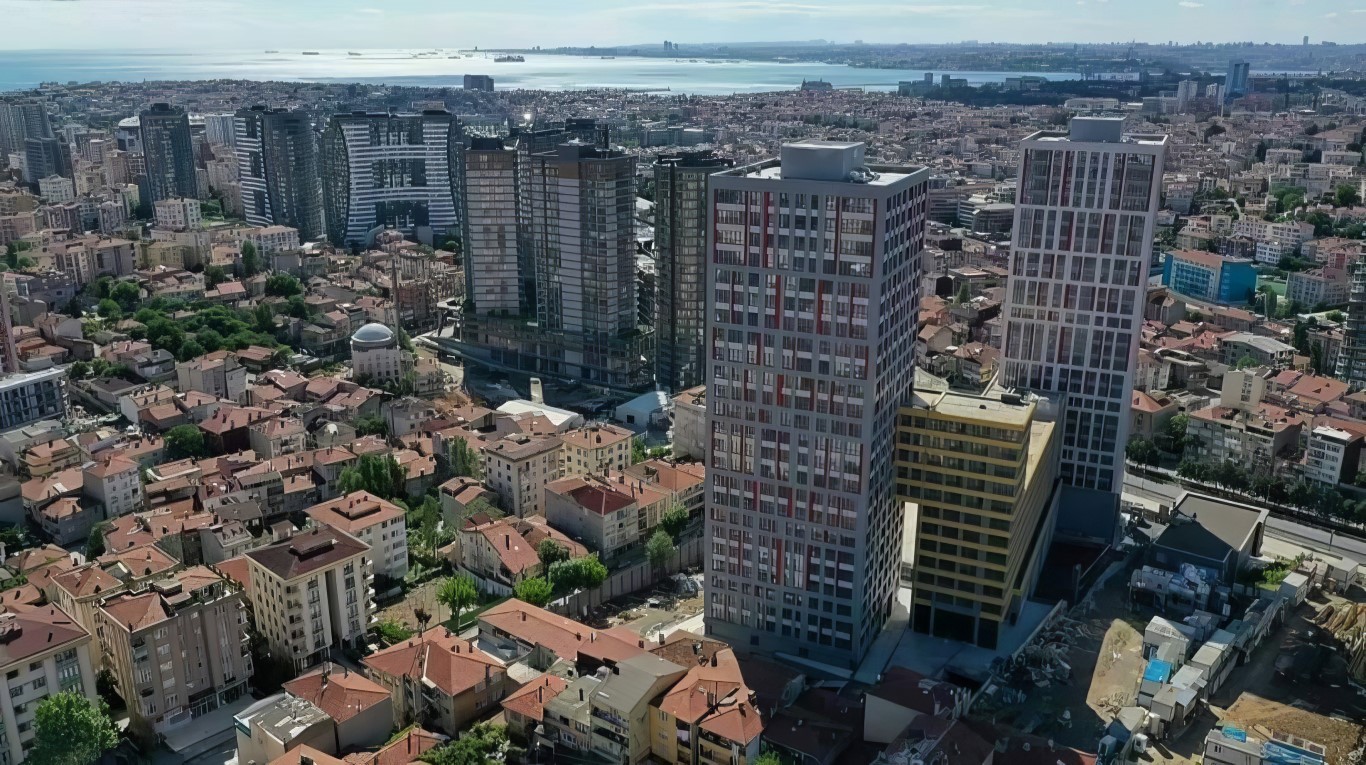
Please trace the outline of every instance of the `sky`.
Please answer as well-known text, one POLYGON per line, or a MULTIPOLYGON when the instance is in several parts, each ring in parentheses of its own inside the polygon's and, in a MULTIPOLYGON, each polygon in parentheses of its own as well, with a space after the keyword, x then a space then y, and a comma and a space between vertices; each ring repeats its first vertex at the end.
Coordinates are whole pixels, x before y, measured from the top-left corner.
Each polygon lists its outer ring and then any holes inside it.
POLYGON ((838 42, 943 43, 970 39, 1001 42, 1244 41, 1298 43, 1302 35, 1344 43, 1366 42, 1366 0, 887 0, 516 0, 506 3, 463 0, 0 0, 0 50, 41 49, 155 49, 180 50, 245 48, 483 48, 577 45, 609 46, 661 42, 720 42, 827 39, 838 42))

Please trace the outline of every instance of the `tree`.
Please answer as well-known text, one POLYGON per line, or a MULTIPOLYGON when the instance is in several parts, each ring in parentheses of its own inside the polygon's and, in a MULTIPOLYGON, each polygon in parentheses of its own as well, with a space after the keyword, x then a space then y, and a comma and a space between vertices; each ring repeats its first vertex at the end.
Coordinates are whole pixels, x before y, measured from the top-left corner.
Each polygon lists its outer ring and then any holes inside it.
POLYGON ((634 437, 631 443, 631 464, 638 464, 644 461, 648 458, 648 450, 642 437, 634 437))
POLYGON ((1159 461, 1159 452, 1153 441, 1141 436, 1136 435, 1131 438, 1126 446, 1126 456, 1129 461, 1143 465, 1156 465, 1159 461))
POLYGON ((194 338, 190 338, 183 341, 179 348, 179 352, 176 354, 179 360, 183 362, 191 361, 203 355, 208 351, 194 338))
POLYGON ((690 520, 689 511, 681 504, 676 502, 662 514, 660 525, 670 536, 676 543, 690 520))
POLYGON ((1245 355, 1239 359, 1236 364, 1236 369, 1241 370, 1258 367, 1259 365, 1258 361, 1253 357, 1249 355, 1245 355))
POLYGON ((1337 187, 1334 194, 1334 205, 1337 207, 1353 207, 1361 201, 1360 193, 1356 187, 1352 185, 1345 184, 1337 187))
POLYGON ((567 549, 553 538, 545 538, 537 546, 538 559, 542 565, 543 569, 548 570, 554 563, 569 559, 569 553, 567 549))
POLYGON ((91 373, 91 368, 90 364, 84 361, 76 361, 69 366, 68 373, 71 378, 79 380, 89 377, 91 373))
POLYGON ((520 760, 520 755, 514 752, 515 747, 511 745, 506 726, 481 721, 470 727, 460 738, 430 750, 422 755, 423 761, 436 765, 484 765, 491 763, 520 760))
POLYGON ((274 312, 269 304, 261 303, 254 308, 252 314, 253 318, 253 322, 258 332, 269 333, 273 333, 275 329, 275 323, 274 312))
POLYGON ((407 468, 401 465, 388 453, 380 455, 374 454, 363 455, 354 466, 343 470, 338 479, 338 490, 343 494, 363 490, 382 498, 391 500, 406 496, 407 468))
POLYGON ((121 281, 111 287, 109 298, 117 302, 124 311, 131 312, 136 310, 141 299, 141 292, 136 283, 129 281, 121 281))
POLYGON ((167 431, 164 438, 169 455, 173 459, 179 459, 187 457, 199 457, 205 454, 205 442, 203 432, 196 426, 187 424, 174 427, 167 431))
POLYGON ((1206 463, 1192 459, 1184 459, 1178 466, 1177 473, 1180 477, 1197 482, 1203 482, 1208 478, 1210 471, 1210 466, 1206 463))
POLYGON ((1337 323, 1345 322, 1346 315, 1340 310, 1332 310, 1327 313, 1325 317, 1327 320, 1337 323))
POLYGON ((211 265, 206 268, 204 273, 206 288, 211 289, 224 282, 228 281, 228 276, 225 269, 221 266, 217 265, 211 265))
POLYGON ((358 436, 377 435, 387 438, 388 432, 388 424, 383 418, 376 416, 369 416, 358 419, 356 423, 356 431, 358 436))
POLYGON ((764 752, 755 760, 753 765, 783 765, 781 757, 774 751, 770 749, 764 752))
POLYGON ((455 629, 459 631, 461 623, 461 615, 464 610, 478 602, 478 590, 474 579, 465 573, 457 576, 449 577, 442 582, 437 592, 437 598, 438 602, 447 606, 453 614, 455 629))
POLYGON ((118 321, 122 316, 123 312, 119 304, 111 299, 104 299, 99 301, 97 308, 97 312, 100 317, 113 321, 118 321))
POLYGON ((532 605, 540 607, 548 603, 553 593, 553 588, 547 579, 540 577, 531 577, 519 581, 514 588, 515 597, 532 605))
POLYGON ((957 304, 963 305, 971 301, 971 292, 968 285, 964 284, 957 293, 956 300, 957 304))
POLYGON ((649 561, 657 570, 663 568, 675 552, 675 545, 673 540, 667 532, 662 529, 657 529, 647 542, 646 550, 649 561))
POLYGON ((546 577, 556 592, 566 593, 581 589, 591 589, 600 586, 608 574, 607 568, 594 554, 574 559, 557 561, 548 567, 546 577))
POLYGON ((1162 432, 1157 435, 1157 444, 1165 451, 1176 453, 1182 453, 1188 445, 1187 438, 1187 430, 1189 422, 1189 415, 1177 414, 1168 419, 1162 427, 1162 432))
POLYGON ((102 701, 92 702, 83 695, 75 692, 62 692, 48 697, 39 703, 35 715, 35 731, 34 746, 29 752, 26 761, 35 765, 88 765, 98 760, 101 754, 118 745, 118 731, 109 716, 107 705, 102 701))
POLYGON ((248 278, 255 275, 260 272, 261 266, 256 247, 250 242, 243 242, 241 246, 241 253, 242 273, 244 278, 248 278))
POLYGON ((412 631, 408 629, 394 619, 386 619, 377 623, 374 629, 376 633, 391 644, 398 643, 409 639, 413 635, 412 631))
POLYGON ((469 477, 478 479, 482 476, 482 472, 478 453, 462 438, 454 438, 450 451, 450 461, 452 470, 455 476, 469 477))
POLYGON ((92 558, 101 555, 105 552, 106 547, 105 542, 105 532, 110 525, 110 521, 101 521, 93 526, 88 536, 86 547, 86 558, 92 558))
POLYGON ((266 295, 290 298, 297 295, 301 295, 303 288, 298 279, 288 273, 276 273, 267 278, 264 289, 266 295))

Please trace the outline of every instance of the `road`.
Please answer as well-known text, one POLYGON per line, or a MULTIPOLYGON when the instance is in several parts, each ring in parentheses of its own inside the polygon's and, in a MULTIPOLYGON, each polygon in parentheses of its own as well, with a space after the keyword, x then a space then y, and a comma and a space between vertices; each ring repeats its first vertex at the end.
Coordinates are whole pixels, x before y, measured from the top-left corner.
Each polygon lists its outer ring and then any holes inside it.
MULTIPOLYGON (((1272 516, 1268 518, 1266 531, 1267 535, 1321 554, 1350 557, 1360 562, 1366 561, 1366 541, 1305 525, 1286 518, 1272 516)), ((1166 504, 1173 504, 1185 488, 1175 483, 1164 483, 1126 473, 1124 494, 1156 501, 1166 504)))

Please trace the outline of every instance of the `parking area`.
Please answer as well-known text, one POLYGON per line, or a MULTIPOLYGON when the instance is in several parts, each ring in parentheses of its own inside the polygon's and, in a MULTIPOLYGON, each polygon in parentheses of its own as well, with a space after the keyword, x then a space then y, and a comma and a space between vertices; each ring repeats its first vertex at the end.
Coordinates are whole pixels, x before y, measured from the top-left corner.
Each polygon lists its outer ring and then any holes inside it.
POLYGON ((703 605, 700 583, 700 575, 689 575, 688 580, 693 583, 689 592, 689 585, 680 586, 672 581, 658 585, 650 591, 637 593, 612 600, 590 614, 590 623, 605 628, 617 626, 625 626, 643 637, 651 637, 662 631, 667 633, 682 623, 702 613, 703 605))

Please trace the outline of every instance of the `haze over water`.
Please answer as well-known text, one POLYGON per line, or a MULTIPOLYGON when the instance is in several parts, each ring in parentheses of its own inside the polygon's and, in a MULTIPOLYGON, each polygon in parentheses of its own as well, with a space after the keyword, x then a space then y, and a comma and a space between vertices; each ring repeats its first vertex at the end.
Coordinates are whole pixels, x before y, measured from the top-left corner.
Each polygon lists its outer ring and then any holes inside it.
MULTIPOLYGON (((927 70, 868 69, 818 63, 787 63, 712 59, 619 57, 612 58, 531 54, 521 63, 496 63, 488 54, 454 50, 356 50, 357 56, 345 50, 318 50, 319 55, 302 55, 302 49, 273 52, 232 50, 194 53, 141 51, 0 51, 0 91, 32 88, 42 82, 240 79, 286 81, 353 82, 459 87, 465 74, 493 75, 497 89, 569 90, 599 88, 621 88, 702 95, 793 90, 804 80, 826 80, 837 88, 860 87, 869 90, 895 90, 900 80, 921 80, 927 70)), ((1062 72, 935 72, 935 78, 947 73, 976 85, 1022 75, 1039 75, 1054 79, 1078 79, 1079 74, 1062 72)))

